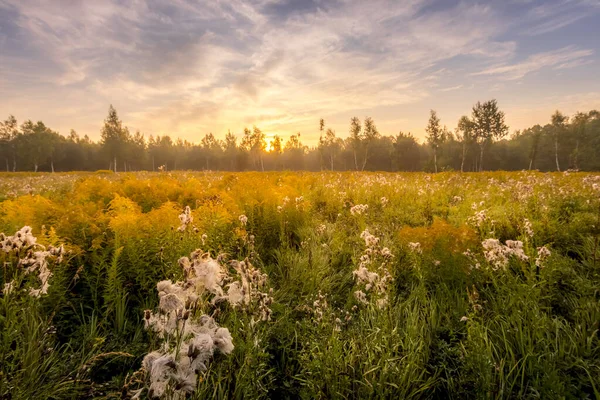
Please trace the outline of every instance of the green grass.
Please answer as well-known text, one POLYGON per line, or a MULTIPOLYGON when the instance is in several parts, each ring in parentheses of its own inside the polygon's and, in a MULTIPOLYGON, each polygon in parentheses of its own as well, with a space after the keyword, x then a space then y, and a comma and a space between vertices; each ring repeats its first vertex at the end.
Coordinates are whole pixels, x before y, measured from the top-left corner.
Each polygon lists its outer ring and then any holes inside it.
MULTIPOLYGON (((163 174, 59 175, 52 177, 53 184, 63 182, 60 192, 34 187, 34 193, 0 201, 0 230, 9 235, 29 224, 42 245, 65 243, 70 252, 64 261, 50 264, 53 273, 48 294, 35 299, 21 290, 0 294, 0 399, 34 399, 125 398, 148 383, 140 369, 143 356, 159 347, 162 340, 143 328, 143 309, 157 309, 157 281, 184 279, 177 260, 198 248, 239 261, 247 257, 268 276, 274 299, 271 320, 254 323, 252 311, 232 307, 226 302, 211 305, 205 296, 200 309, 232 333, 235 349, 231 355, 216 354, 200 377, 193 398, 364 399, 600 399, 600 193, 593 186, 600 178, 590 174, 497 173, 481 174, 261 173, 183 173, 163 174), (378 248, 389 247, 394 257, 385 265, 394 280, 386 288, 387 305, 361 304, 353 292, 367 289, 357 283, 353 274, 367 250, 360 233, 366 229, 379 238, 378 248), (490 238, 522 241, 527 261, 509 257, 507 267, 494 270, 485 257, 481 241, 490 238), (180 208, 190 205, 197 230, 177 231, 180 208), (548 247, 552 255, 536 267, 537 247, 548 247), (471 220, 477 210, 485 210, 488 219, 478 228, 471 220), (352 215, 349 209, 356 204, 369 204, 367 213, 352 215), (524 233, 524 219, 532 222, 533 238, 524 233), (420 242, 423 253, 412 252, 408 242, 420 242), (249 223, 242 227, 238 215, 246 214, 249 223)), ((0 251, 0 288, 17 277, 16 288, 30 287, 32 276, 25 276, 18 260, 26 255, 0 251)), ((0 185, 19 193, 19 181, 12 175, 0 178, 0 185)), ((28 175, 22 184, 43 185, 45 175, 28 175)))

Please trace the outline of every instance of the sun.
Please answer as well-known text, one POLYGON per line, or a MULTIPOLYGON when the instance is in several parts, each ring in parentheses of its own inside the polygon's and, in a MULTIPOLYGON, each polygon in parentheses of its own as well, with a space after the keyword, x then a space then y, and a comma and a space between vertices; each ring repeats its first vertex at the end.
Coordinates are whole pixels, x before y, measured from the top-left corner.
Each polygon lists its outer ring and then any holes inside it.
POLYGON ((265 147, 266 152, 271 152, 273 151, 273 147, 274 137, 267 137, 266 140, 266 149, 265 147))

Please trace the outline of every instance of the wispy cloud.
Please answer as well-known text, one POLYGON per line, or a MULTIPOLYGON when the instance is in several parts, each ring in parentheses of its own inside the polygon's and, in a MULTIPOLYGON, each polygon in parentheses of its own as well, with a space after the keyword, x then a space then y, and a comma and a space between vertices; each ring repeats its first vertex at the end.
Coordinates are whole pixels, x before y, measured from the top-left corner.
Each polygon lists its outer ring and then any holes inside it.
POLYGON ((553 0, 544 2, 531 8, 524 16, 524 20, 526 24, 523 34, 534 36, 549 33, 561 29, 585 18, 593 16, 600 12, 600 3, 596 0, 553 0))
POLYGON ((590 49, 578 49, 573 46, 569 46, 553 51, 535 54, 530 56, 525 60, 517 63, 495 66, 473 74, 474 75, 498 75, 505 79, 514 80, 522 78, 528 74, 547 67, 553 67, 559 69, 571 68, 582 65, 586 62, 585 58, 593 55, 594 51, 590 49))
POLYGON ((447 92, 457 90, 462 88, 464 86, 462 85, 458 85, 456 86, 448 87, 440 89, 440 91, 445 92, 447 92))

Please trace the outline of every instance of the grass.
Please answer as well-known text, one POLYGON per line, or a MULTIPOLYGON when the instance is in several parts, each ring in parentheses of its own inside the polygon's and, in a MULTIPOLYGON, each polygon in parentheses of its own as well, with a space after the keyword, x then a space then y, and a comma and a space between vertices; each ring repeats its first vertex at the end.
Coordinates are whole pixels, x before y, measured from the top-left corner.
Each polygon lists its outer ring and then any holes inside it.
POLYGON ((144 329, 143 310, 158 307, 157 281, 184 279, 177 260, 199 248, 215 257, 250 261, 267 275, 273 297, 271 321, 256 322, 256 313, 224 302, 213 304, 203 295, 200 313, 210 314, 232 333, 235 350, 229 355, 215 353, 189 398, 323 398, 502 399, 519 398, 570 399, 600 399, 600 296, 600 176, 592 174, 488 173, 475 174, 275 173, 177 173, 158 173, 33 175, 21 178, 0 175, 0 231, 9 236, 25 225, 31 226, 38 242, 46 246, 64 243, 70 254, 63 260, 50 262, 52 276, 48 293, 36 299, 26 293, 35 280, 18 265, 27 254, 0 251, 1 287, 15 279, 15 291, 2 290, 0 303, 0 398, 23 399, 123 398, 148 385, 148 375, 140 369, 143 356, 159 347, 162 339, 144 329), (506 266, 496 269, 484 252, 483 239, 520 240, 526 260, 509 255, 506 266), (369 254, 368 270, 394 278, 382 290, 368 289, 353 274, 369 254), (189 204, 195 221, 183 232, 178 232, 180 211, 189 204), (366 229, 380 240, 371 250, 360 235, 366 229), (538 265, 535 261, 543 245, 552 253, 538 265), (367 212, 352 214, 349 210, 357 204, 368 204, 367 212), (358 289, 366 293, 366 305, 355 297, 358 289), (380 254, 385 246, 394 254, 389 260, 380 254), (411 249, 410 243, 419 243, 422 253, 411 249), (523 228, 530 221, 533 237, 523 228), (237 217, 247 215, 246 226, 237 217))

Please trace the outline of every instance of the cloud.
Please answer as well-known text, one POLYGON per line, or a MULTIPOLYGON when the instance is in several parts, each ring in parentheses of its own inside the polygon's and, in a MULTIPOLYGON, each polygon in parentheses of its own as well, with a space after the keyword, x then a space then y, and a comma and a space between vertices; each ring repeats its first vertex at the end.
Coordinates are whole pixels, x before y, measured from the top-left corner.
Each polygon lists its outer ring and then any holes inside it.
POLYGON ((558 1, 546 1, 541 4, 531 8, 524 15, 525 28, 522 34, 533 36, 545 34, 561 29, 585 18, 592 16, 600 11, 600 2, 596 0, 560 0, 558 1))
POLYGON ((473 74, 474 75, 498 75, 507 80, 514 80, 522 78, 528 74, 547 67, 555 67, 555 69, 562 69, 575 67, 583 64, 588 61, 584 59, 593 55, 594 51, 590 49, 578 49, 573 46, 568 46, 557 50, 530 55, 526 60, 513 64, 507 64, 495 66, 473 74))
POLYGON ((458 85, 456 86, 448 87, 440 89, 439 90, 443 92, 445 92, 457 90, 462 88, 464 86, 462 85, 458 85))
MULTIPOLYGON (((402 118, 382 111, 423 104, 440 92, 473 90, 469 78, 473 73, 495 80, 488 87, 519 78, 545 67, 564 71, 593 62, 594 50, 571 46, 531 55, 516 63, 506 63, 519 51, 519 34, 538 35, 581 19, 582 12, 597 6, 593 1, 560 0, 537 5, 529 1, 509 6, 524 8, 521 19, 494 2, 486 4, 464 0, 455 3, 430 0, 375 0, 367 2, 344 0, 314 0, 148 1, 0 0, 0 83, 11 96, 0 96, 0 110, 17 113, 11 106, 27 104, 25 118, 50 118, 48 123, 68 132, 68 122, 56 118, 58 108, 80 111, 100 125, 109 103, 117 104, 125 123, 148 133, 167 133, 193 140, 205 132, 222 133, 229 128, 237 132, 247 125, 259 124, 263 130, 283 134, 306 130, 305 141, 317 135, 315 125, 320 117, 347 121, 351 115, 380 114, 390 124, 402 118)), ((344 133, 348 126, 340 125, 332 127, 344 133)), ((89 133, 96 137, 99 128, 89 133)))

